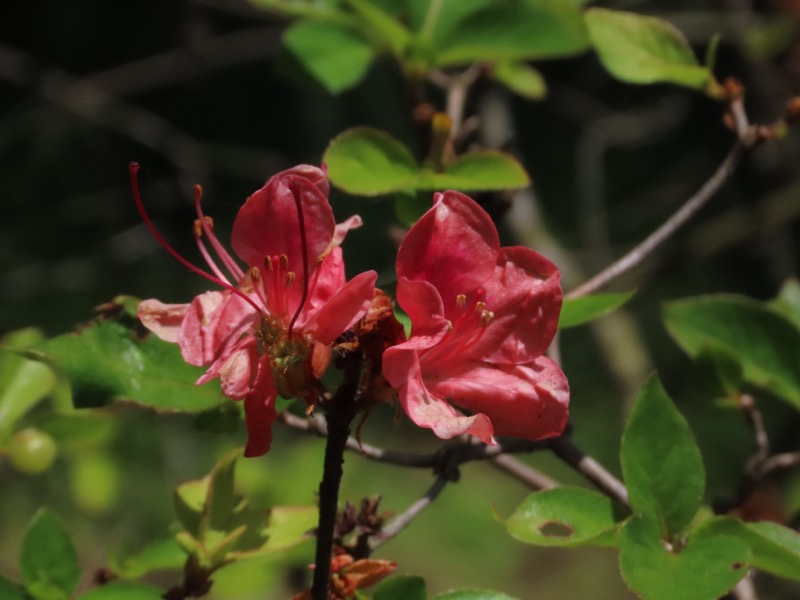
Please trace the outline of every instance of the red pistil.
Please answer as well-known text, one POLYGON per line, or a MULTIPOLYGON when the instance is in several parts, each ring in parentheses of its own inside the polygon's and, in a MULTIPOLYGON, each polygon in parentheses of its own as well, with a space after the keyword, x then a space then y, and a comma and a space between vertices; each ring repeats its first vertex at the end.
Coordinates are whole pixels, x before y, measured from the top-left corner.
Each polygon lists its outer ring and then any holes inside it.
POLYGON ((293 178, 289 185, 294 198, 298 214, 298 219, 299 231, 301 242, 303 273, 302 295, 297 308, 288 326, 288 339, 292 338, 293 327, 302 310, 307 299, 308 291, 308 285, 309 267, 307 242, 304 217, 298 184, 301 183, 311 186, 307 179, 293 178))
POLYGON ((235 287, 213 275, 192 264, 175 250, 170 245, 161 235, 157 230, 150 219, 145 209, 140 196, 137 177, 139 168, 139 164, 132 161, 129 165, 129 170, 133 195, 138 210, 144 222, 152 234, 161 245, 177 260, 187 268, 199 275, 237 295, 250 304, 259 314, 263 314, 262 310, 252 299, 235 287))

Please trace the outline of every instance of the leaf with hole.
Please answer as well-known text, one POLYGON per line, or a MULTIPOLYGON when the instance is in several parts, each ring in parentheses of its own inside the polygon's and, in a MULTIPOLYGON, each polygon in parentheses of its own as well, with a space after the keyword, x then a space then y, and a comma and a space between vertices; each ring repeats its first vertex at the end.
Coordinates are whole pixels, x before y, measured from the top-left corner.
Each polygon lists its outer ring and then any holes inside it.
POLYGON ((800 533, 792 529, 773 522, 746 522, 730 517, 717 517, 704 522, 698 527, 696 531, 711 534, 722 534, 736 537, 748 544, 752 552, 752 556, 749 564, 757 569, 782 577, 796 580, 800 579, 800 533))
POLYGON ((620 522, 627 517, 622 508, 614 504, 611 499, 597 492, 581 488, 571 487, 561 487, 553 489, 536 492, 527 497, 504 522, 505 528, 516 539, 533 545, 570 547, 588 545, 615 546, 615 534, 620 522))

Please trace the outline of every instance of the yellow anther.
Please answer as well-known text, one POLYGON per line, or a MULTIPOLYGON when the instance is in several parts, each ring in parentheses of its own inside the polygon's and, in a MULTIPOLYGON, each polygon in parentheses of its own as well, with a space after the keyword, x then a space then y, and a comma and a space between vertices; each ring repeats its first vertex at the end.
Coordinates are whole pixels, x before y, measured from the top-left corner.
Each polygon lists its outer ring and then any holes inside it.
POLYGON ((484 328, 489 325, 493 319, 495 315, 492 311, 483 310, 480 316, 481 324, 484 328))
POLYGON ((281 254, 280 257, 280 266, 282 270, 288 270, 289 265, 288 256, 285 254, 281 254))
POLYGON ((474 311, 476 313, 480 313, 481 315, 486 312, 486 304, 487 303, 480 301, 476 303, 474 311))
POLYGON ((288 271, 286 275, 285 280, 285 284, 287 287, 292 285, 296 278, 296 273, 292 271, 288 271))
POLYGON ((465 308, 466 302, 466 295, 462 294, 458 294, 456 297, 456 304, 458 308, 458 309, 462 310, 465 308))

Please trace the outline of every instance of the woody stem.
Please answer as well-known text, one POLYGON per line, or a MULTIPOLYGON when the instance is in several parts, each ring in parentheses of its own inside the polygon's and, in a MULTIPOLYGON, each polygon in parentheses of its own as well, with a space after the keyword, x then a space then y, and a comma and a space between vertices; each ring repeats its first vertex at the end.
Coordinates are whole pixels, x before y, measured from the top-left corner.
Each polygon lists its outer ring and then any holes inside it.
POLYGON ((325 402, 327 426, 327 437, 322 478, 319 489, 319 516, 314 574, 311 594, 313 600, 328 600, 331 574, 331 563, 340 484, 343 472, 344 453, 350 432, 350 426, 357 412, 355 400, 358 390, 362 359, 360 354, 348 356, 344 371, 344 381, 331 399, 325 402))

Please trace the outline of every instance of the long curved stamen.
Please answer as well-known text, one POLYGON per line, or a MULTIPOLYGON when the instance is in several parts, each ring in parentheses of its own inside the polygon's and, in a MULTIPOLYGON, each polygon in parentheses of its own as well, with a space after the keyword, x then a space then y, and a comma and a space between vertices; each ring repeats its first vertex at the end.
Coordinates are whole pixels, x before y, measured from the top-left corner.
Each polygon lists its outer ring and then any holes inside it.
POLYGON ((133 195, 140 215, 151 233, 162 246, 177 260, 187 268, 210 281, 232 292, 250 304, 259 314, 263 313, 262 309, 251 299, 245 294, 228 283, 192 264, 171 247, 155 228, 146 211, 140 196, 137 177, 139 168, 139 164, 132 161, 129 165, 129 170, 133 195))
POLYGON ((307 242, 304 218, 298 184, 305 181, 309 186, 310 184, 307 180, 298 178, 293 180, 288 184, 294 198, 298 214, 298 221, 301 244, 303 272, 302 295, 297 308, 288 326, 288 336, 290 340, 292 336, 293 327, 302 310, 307 299, 308 291, 308 274, 309 270, 307 242))
POLYGON ((226 283, 230 283, 225 275, 215 262, 206 247, 203 241, 203 228, 199 219, 195 219, 194 226, 194 235, 198 249, 214 275, 226 283))
POLYGON ((244 274, 239 266, 219 241, 214 233, 212 228, 213 222, 209 218, 205 216, 202 210, 201 203, 203 193, 201 185, 195 185, 194 192, 194 202, 196 211, 203 231, 222 262, 236 281, 240 281, 244 274))

